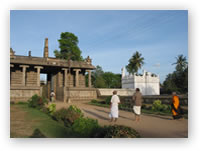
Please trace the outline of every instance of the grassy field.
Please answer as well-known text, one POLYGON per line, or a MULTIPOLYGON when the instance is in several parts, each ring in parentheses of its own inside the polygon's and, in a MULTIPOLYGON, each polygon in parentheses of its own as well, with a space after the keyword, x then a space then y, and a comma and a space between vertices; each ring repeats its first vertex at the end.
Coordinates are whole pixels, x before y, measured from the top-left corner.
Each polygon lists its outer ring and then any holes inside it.
POLYGON ((53 120, 51 117, 44 113, 36 109, 27 107, 27 104, 14 104, 10 105, 10 137, 13 138, 26 138, 30 137, 35 129, 38 128, 46 137, 51 138, 63 138, 67 137, 67 138, 71 137, 75 137, 70 129, 65 127, 61 124, 53 120))

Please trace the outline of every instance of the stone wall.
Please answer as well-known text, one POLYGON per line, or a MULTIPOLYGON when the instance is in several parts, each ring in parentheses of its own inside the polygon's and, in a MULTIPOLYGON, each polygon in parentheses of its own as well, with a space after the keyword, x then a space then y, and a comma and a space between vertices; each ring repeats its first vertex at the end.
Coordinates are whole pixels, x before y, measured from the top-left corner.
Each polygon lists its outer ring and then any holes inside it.
POLYGON ((26 83, 25 81, 26 85, 27 86, 37 86, 37 72, 34 71, 30 71, 26 73, 26 83))
POLYGON ((64 97, 64 88, 62 87, 57 87, 56 92, 56 98, 55 96, 56 101, 63 101, 64 97))
POLYGON ((124 96, 132 96, 134 94, 135 90, 133 89, 97 89, 97 93, 98 97, 111 96, 112 95, 114 90, 116 90, 117 91, 117 95, 124 96))
POLYGON ((10 101, 18 102, 21 101, 26 101, 32 97, 32 96, 36 94, 39 95, 41 94, 41 90, 40 87, 24 87, 20 86, 18 87, 11 87, 10 90, 10 101))
MULTIPOLYGON (((143 103, 148 104, 152 104, 155 100, 159 100, 164 104, 168 104, 170 105, 172 100, 172 96, 170 95, 149 95, 147 96, 143 96, 143 103)), ((186 105, 187 107, 188 103, 188 96, 182 95, 179 96, 181 106, 182 105, 186 105)), ((121 101, 126 101, 130 102, 132 99, 132 97, 130 96, 126 97, 120 96, 121 101)))
POLYGON ((22 85, 22 71, 20 70, 14 70, 16 71, 11 71, 11 76, 10 83, 11 81, 11 86, 18 86, 22 85))
POLYGON ((70 100, 73 101, 89 101, 93 99, 96 99, 97 97, 97 93, 95 88, 68 88, 70 89, 66 88, 65 93, 66 97, 65 95, 66 100, 69 96, 70 98, 70 100))

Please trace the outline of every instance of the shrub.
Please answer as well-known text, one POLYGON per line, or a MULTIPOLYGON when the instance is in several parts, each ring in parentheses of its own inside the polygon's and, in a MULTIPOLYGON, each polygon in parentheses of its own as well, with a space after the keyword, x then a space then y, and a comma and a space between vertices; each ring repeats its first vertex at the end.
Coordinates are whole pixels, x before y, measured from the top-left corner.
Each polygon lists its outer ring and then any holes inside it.
POLYGON ((79 119, 75 120, 74 125, 73 123, 72 128, 73 132, 74 132, 78 135, 82 137, 93 137, 98 130, 100 126, 98 125, 98 121, 93 119, 87 118, 77 118, 79 119))
POLYGON ((90 103, 98 103, 98 101, 94 99, 90 101, 92 102, 90 103))
POLYGON ((52 115, 55 113, 56 109, 56 104, 50 104, 48 107, 48 112, 51 116, 52 115))
POLYGON ((27 104, 27 102, 24 102, 21 101, 17 102, 17 104, 27 104))
POLYGON ((110 104, 112 96, 110 96, 106 98, 105 102, 106 104, 110 104))
POLYGON ((38 96, 36 93, 35 95, 31 97, 28 101, 28 106, 31 107, 40 109, 46 105, 44 104, 48 104, 48 102, 46 98, 38 96))
POLYGON ((163 112, 167 112, 171 111, 171 107, 169 105, 163 104, 162 103, 160 100, 156 100, 153 102, 152 109, 154 111, 156 111, 161 112, 159 111, 163 112))
POLYGON ((84 116, 82 112, 79 108, 74 105, 69 105, 71 106, 67 109, 73 112, 77 113, 81 116, 79 117, 83 117, 84 116))
POLYGON ((113 126, 105 126, 96 133, 96 137, 107 138, 139 138, 140 136, 138 132, 133 129, 132 128, 120 125, 115 125, 113 126))
POLYGON ((68 109, 62 108, 61 109, 57 111, 52 114, 52 118, 57 121, 64 124, 67 128, 68 127, 72 126, 76 119, 77 120, 79 118, 83 117, 83 114, 80 109, 75 106, 70 106, 68 109))
POLYGON ((160 100, 156 100, 153 102, 152 109, 154 111, 160 111, 162 108, 162 104, 160 100))
POLYGON ((47 137, 43 134, 42 133, 39 129, 35 129, 33 133, 30 137, 31 138, 45 138, 47 137))

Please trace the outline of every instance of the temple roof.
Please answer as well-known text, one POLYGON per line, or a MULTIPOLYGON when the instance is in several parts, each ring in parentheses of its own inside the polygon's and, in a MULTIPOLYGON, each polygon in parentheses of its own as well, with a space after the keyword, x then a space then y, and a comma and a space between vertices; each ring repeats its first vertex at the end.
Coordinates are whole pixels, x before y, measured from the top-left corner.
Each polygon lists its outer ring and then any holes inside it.
POLYGON ((11 64, 30 65, 46 66, 57 67, 61 67, 65 68, 66 66, 68 69, 70 65, 70 68, 78 68, 91 69, 95 69, 95 67, 89 62, 87 60, 83 61, 71 61, 73 60, 68 61, 63 59, 52 58, 50 57, 46 58, 40 57, 24 56, 18 55, 13 55, 15 56, 10 56, 10 62, 11 64))

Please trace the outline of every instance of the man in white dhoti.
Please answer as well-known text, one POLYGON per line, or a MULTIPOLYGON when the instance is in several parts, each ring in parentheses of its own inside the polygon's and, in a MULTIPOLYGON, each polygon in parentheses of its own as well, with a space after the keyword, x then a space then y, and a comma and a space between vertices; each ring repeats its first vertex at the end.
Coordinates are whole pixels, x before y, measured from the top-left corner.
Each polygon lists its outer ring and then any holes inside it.
POLYGON ((135 103, 134 102, 133 110, 135 114, 135 118, 136 122, 139 122, 140 120, 141 109, 143 98, 142 97, 142 93, 141 93, 139 88, 136 88, 136 91, 132 98, 135 103))
POLYGON ((111 109, 110 116, 111 120, 110 121, 111 123, 114 119, 114 122, 116 122, 118 117, 119 112, 118 109, 118 105, 120 102, 120 100, 118 96, 117 95, 117 91, 113 91, 113 95, 111 99, 110 108, 111 109))

